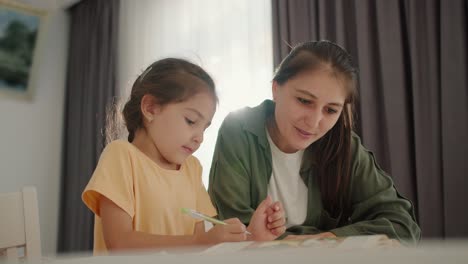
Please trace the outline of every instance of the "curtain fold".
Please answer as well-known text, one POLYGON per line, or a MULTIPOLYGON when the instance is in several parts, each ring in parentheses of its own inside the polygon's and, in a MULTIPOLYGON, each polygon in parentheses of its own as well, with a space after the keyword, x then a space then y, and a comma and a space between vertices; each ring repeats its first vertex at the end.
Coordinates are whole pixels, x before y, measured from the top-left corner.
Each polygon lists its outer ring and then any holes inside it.
POLYGON ((69 9, 71 17, 70 41, 68 59, 64 131, 62 180, 60 218, 58 245, 58 253, 92 250, 94 216, 81 201, 81 194, 89 180, 96 165, 105 141, 105 134, 106 107, 112 103, 113 98, 116 94, 116 78, 119 6, 119 0, 84 0, 69 9))
POLYGON ((410 55, 411 61, 413 105, 415 144, 415 160, 417 191, 420 200, 418 204, 420 223, 426 233, 430 232, 436 236, 444 236, 444 217, 443 192, 442 149, 441 132, 443 128, 441 122, 440 72, 442 67, 440 59, 440 50, 439 17, 440 4, 436 1, 415 1, 410 3, 407 13, 409 17, 414 17, 409 24, 409 29, 413 36, 410 40, 410 55))
POLYGON ((467 167, 468 145, 465 138, 468 134, 468 62, 467 1, 461 0, 448 1, 434 0, 347 1, 343 0, 272 0, 274 62, 276 66, 291 49, 287 46, 310 40, 328 39, 342 45, 351 53, 360 70, 359 100, 357 108, 358 115, 356 129, 366 146, 375 153, 378 163, 392 176, 399 191, 414 202, 424 237, 468 237, 468 212, 465 208, 468 201, 468 194, 464 189, 468 186, 467 167))
POLYGON ((444 225, 445 235, 453 237, 463 237, 468 236, 468 218, 467 201, 468 193, 466 189, 468 185, 468 145, 467 141, 468 129, 468 55, 467 51, 468 43, 468 1, 464 0, 440 1, 440 57, 441 61, 440 76, 440 92, 442 139, 442 173, 443 177, 442 182, 443 187, 444 225))

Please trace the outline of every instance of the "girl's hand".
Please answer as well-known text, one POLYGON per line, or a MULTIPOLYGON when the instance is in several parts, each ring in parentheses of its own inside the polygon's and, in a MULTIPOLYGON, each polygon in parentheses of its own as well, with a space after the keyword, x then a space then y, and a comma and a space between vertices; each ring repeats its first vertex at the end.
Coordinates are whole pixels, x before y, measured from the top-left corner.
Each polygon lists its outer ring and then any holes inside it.
POLYGON ((253 215, 250 221, 250 223, 247 229, 252 233, 252 240, 259 241, 270 241, 275 239, 279 236, 285 232, 285 225, 284 212, 281 203, 277 202, 273 203, 271 197, 267 196, 265 200, 260 203, 253 215))
POLYGON ((196 244, 215 244, 223 242, 236 242, 245 241, 247 237, 245 232, 246 228, 244 224, 237 218, 232 218, 224 221, 228 225, 216 225, 207 232, 206 231, 195 228, 195 238, 196 244))

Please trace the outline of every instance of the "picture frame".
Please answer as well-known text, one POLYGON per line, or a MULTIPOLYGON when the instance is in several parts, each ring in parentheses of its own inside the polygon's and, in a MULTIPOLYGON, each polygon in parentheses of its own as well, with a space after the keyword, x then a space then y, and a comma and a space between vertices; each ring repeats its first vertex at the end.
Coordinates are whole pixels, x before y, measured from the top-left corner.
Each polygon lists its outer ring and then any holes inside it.
POLYGON ((23 100, 32 100, 35 90, 35 81, 38 64, 37 59, 37 55, 41 48, 42 34, 46 12, 15 1, 9 0, 0 0, 0 99, 5 98, 11 98, 23 100))

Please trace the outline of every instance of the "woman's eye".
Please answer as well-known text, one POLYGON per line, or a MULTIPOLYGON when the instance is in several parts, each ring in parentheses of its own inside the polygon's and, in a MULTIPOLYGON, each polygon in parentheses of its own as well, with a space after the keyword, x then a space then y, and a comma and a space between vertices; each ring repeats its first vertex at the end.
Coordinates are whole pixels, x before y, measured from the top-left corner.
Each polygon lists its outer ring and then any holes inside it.
POLYGON ((338 111, 332 108, 327 108, 327 113, 330 114, 334 114, 338 112, 338 111))
POLYGON ((302 99, 304 98, 297 97, 297 99, 300 103, 305 104, 309 104, 312 102, 310 100, 302 99))
POLYGON ((192 125, 194 125, 196 123, 188 118, 185 118, 185 119, 187 123, 187 124, 192 125))

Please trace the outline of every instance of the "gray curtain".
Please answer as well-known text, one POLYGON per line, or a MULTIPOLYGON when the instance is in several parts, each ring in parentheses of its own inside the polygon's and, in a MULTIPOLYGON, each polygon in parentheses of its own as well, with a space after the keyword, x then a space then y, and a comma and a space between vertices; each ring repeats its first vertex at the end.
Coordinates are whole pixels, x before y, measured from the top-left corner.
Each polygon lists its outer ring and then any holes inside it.
POLYGON ((63 160, 60 221, 58 244, 58 253, 86 251, 93 249, 93 230, 94 216, 81 201, 81 194, 92 174, 105 142, 104 131, 106 115, 106 108, 116 94, 117 46, 117 41, 119 9, 119 0, 84 0, 70 8, 71 22, 69 55, 66 90, 65 118, 64 125, 63 160))
POLYGON ((387 0, 383 1, 365 0, 272 0, 273 12, 274 61, 276 66, 290 50, 289 45, 309 40, 329 39, 345 47, 351 54, 360 68, 360 79, 357 130, 366 146, 375 153, 379 164, 392 175, 397 189, 405 196, 411 199, 416 207, 423 237, 468 237, 468 191, 468 139, 468 29, 468 0, 387 0))

